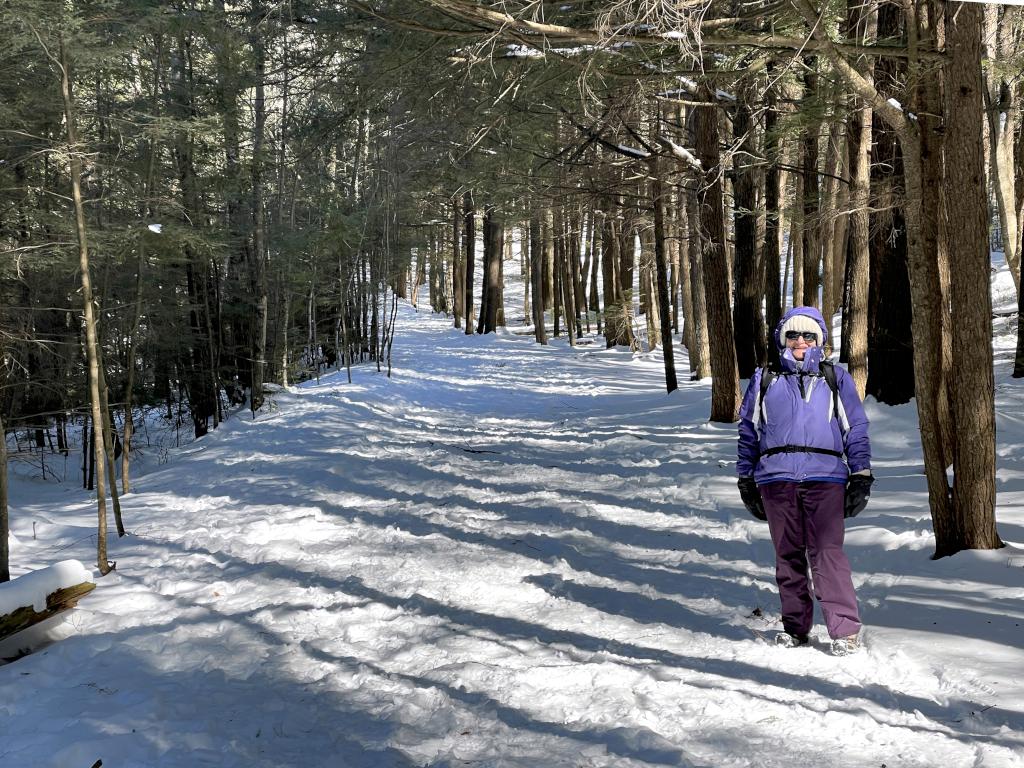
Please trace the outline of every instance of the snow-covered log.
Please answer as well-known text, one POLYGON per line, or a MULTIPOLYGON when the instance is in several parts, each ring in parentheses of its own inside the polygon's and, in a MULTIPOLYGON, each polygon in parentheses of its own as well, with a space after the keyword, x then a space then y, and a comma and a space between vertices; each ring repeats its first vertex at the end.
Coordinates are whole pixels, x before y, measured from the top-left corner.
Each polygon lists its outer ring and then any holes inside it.
POLYGON ((0 641, 19 632, 76 606, 79 600, 95 588, 95 584, 91 581, 92 574, 77 560, 66 560, 49 567, 31 572, 9 582, 0 584, 0 641))

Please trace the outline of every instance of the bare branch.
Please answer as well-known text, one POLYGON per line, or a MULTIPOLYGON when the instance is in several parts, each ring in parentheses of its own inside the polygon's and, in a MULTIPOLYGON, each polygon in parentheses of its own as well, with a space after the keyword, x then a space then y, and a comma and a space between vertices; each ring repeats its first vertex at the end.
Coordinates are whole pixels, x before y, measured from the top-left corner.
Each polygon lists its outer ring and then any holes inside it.
MULTIPOLYGON (((867 55, 907 58, 910 54, 905 46, 864 45, 834 42, 827 39, 771 34, 734 33, 715 35, 700 35, 700 31, 720 28, 723 19, 712 19, 688 26, 693 37, 688 38, 682 30, 672 30, 665 32, 638 32, 635 25, 605 32, 598 28, 580 28, 529 20, 483 6, 472 0, 425 0, 428 4, 448 15, 504 35, 518 34, 527 37, 535 37, 603 48, 624 44, 676 46, 690 42, 694 48, 725 48, 741 46, 768 49, 819 51, 833 49, 850 56, 867 55)), ((931 51, 917 51, 920 59, 944 59, 944 54, 931 51)))
POLYGON ((848 61, 837 45, 826 35, 820 23, 820 13, 816 11, 809 0, 793 0, 793 5, 811 28, 811 35, 821 45, 820 49, 826 54, 833 65, 862 99, 869 103, 876 112, 901 136, 905 136, 912 129, 911 122, 902 109, 883 97, 876 88, 857 71, 848 61))

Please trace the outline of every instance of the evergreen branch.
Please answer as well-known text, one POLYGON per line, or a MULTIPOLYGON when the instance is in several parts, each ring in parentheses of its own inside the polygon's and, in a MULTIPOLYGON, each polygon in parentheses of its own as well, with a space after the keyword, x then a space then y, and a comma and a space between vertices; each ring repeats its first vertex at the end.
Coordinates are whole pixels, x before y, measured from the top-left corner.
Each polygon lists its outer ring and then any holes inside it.
MULTIPOLYGON (((613 45, 633 44, 642 45, 678 45, 686 40, 679 32, 649 33, 618 31, 610 35, 591 28, 573 27, 518 18, 510 14, 484 7, 470 0, 427 0, 428 4, 463 21, 484 26, 496 33, 507 34, 511 32, 538 37, 606 48, 613 45)), ((728 35, 702 35, 691 41, 701 48, 727 48, 743 46, 756 48, 818 51, 835 49, 849 56, 868 55, 907 58, 912 55, 906 46, 863 45, 854 43, 835 43, 830 40, 773 34, 756 34, 736 32, 728 35)), ((944 53, 937 51, 919 51, 915 54, 922 59, 945 59, 944 53)), ((697 25, 698 30, 718 28, 722 19, 712 19, 697 25)))

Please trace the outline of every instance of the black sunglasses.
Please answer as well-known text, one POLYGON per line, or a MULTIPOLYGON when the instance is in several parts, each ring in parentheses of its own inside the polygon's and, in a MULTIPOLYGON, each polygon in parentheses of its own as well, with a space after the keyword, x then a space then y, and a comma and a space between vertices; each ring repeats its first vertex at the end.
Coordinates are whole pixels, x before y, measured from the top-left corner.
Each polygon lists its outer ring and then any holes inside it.
POLYGON ((786 331, 785 335, 786 341, 793 341, 802 338, 807 342, 817 342, 818 338, 817 334, 812 332, 790 331, 786 331))

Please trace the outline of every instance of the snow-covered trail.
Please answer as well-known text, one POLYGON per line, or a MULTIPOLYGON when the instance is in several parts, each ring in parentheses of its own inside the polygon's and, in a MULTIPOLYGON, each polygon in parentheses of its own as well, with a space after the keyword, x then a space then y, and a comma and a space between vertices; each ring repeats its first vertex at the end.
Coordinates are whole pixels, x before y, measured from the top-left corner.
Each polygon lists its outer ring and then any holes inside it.
MULTIPOLYGON (((660 362, 596 347, 539 347, 518 336, 464 337, 440 320, 403 308, 392 379, 358 368, 353 385, 340 373, 278 397, 269 416, 230 422, 144 478, 124 506, 132 536, 110 545, 119 567, 73 617, 70 637, 0 670, 0 757, 11 765, 104 766, 700 766, 1024 766, 1024 715, 1021 569, 1008 566, 1006 554, 974 553, 934 564, 913 456, 895 414, 877 426, 878 472, 893 490, 850 527, 850 552, 869 629, 867 653, 839 660, 829 655, 822 628, 813 649, 779 650, 762 639, 778 625, 768 529, 742 512, 733 479, 734 427, 706 424, 709 392, 705 382, 664 396, 660 362)), ((31 520, 49 519, 41 504, 15 520, 17 541, 31 552, 31 520)), ((83 498, 62 512, 89 526, 92 512, 83 498)), ((1021 542, 1020 527, 1002 533, 1021 542)))

